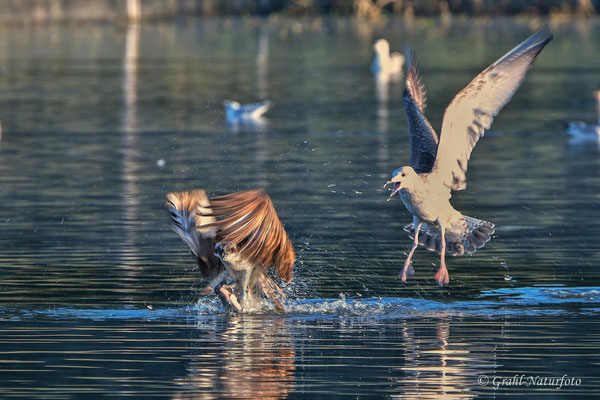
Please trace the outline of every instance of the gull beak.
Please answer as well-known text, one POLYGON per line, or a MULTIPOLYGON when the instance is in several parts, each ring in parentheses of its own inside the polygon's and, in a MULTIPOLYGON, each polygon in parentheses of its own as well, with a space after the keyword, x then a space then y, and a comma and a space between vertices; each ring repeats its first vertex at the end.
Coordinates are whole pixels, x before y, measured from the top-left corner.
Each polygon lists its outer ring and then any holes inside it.
POLYGON ((396 182, 388 181, 384 184, 383 188, 384 188, 389 184, 393 183, 395 184, 392 192, 388 198, 387 201, 390 201, 392 198, 400 189, 401 182, 396 182))

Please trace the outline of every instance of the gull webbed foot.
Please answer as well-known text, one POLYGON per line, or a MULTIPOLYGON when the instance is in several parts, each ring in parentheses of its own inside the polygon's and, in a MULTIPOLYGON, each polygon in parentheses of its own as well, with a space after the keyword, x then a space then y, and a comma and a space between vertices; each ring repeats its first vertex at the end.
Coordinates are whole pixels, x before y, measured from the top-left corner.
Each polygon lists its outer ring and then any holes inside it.
POLYGON ((434 277, 438 284, 441 286, 447 285, 449 282, 449 274, 447 269, 445 265, 441 265, 443 266, 440 266, 434 277))
POLYGON ((412 265, 412 262, 406 262, 404 267, 402 271, 399 275, 399 279, 400 278, 402 282, 406 282, 407 278, 412 277, 414 274, 414 269, 412 265))

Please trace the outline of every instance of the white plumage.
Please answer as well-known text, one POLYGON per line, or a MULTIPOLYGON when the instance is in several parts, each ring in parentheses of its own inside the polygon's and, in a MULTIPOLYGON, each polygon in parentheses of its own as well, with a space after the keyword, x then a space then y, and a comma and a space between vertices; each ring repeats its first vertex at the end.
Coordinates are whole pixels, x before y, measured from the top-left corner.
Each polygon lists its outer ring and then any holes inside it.
POLYGON ((478 75, 460 92, 456 95, 445 111, 439 141, 437 135, 424 115, 426 104, 426 93, 411 53, 408 53, 409 65, 406 81, 407 86, 403 99, 408 118, 411 142, 411 156, 410 165, 396 169, 386 184, 395 184, 390 199, 397 192, 406 207, 413 216, 413 223, 405 227, 414 242, 399 278, 405 281, 413 272, 411 258, 419 244, 440 254, 440 265, 434 279, 442 286, 450 282, 445 260, 446 253, 453 255, 472 254, 490 240, 495 228, 494 224, 463 215, 450 204, 451 190, 462 190, 466 188, 466 171, 471 152, 479 139, 491 125, 493 119, 514 94, 523 81, 532 63, 544 47, 552 40, 553 36, 549 31, 543 30, 536 33, 502 57, 478 75))

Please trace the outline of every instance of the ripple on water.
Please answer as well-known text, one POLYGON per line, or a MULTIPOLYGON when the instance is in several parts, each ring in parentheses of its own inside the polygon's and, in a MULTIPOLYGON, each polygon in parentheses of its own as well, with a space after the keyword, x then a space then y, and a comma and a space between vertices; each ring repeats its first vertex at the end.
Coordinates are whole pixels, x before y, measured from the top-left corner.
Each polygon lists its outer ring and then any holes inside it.
MULTIPOLYGON (((348 298, 344 296, 334 299, 311 298, 307 299, 289 299, 286 305, 286 312, 280 315, 267 305, 262 311, 253 314, 278 315, 293 319, 304 319, 308 320, 344 317, 371 318, 406 318, 468 316, 490 318, 499 317, 540 316, 589 314, 600 308, 600 287, 565 287, 557 285, 501 289, 484 291, 479 297, 473 300, 453 301, 439 301, 419 298, 397 297, 348 298)), ((178 320, 195 317, 223 315, 228 312, 217 297, 204 297, 195 304, 183 307, 163 308, 154 308, 150 306, 143 308, 127 307, 119 309, 107 309, 61 308, 26 310, 6 309, 0 310, 0 318, 32 318, 43 316, 54 319, 84 319, 97 321, 106 320, 178 320)))

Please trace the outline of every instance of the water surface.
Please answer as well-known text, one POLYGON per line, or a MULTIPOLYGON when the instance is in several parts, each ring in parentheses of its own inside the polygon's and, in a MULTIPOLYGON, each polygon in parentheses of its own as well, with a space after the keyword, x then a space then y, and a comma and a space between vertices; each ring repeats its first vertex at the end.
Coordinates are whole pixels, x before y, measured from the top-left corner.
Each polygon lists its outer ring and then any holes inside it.
POLYGON ((511 20, 458 22, 445 28, 433 20, 419 20, 411 30, 400 20, 376 28, 347 19, 276 21, 215 19, 151 24, 127 28, 102 25, 5 29, 0 39, 0 115, 3 131, 0 148, 0 398, 172 398, 373 396, 415 398, 470 398, 495 395, 579 397, 599 395, 600 227, 600 146, 596 143, 572 144, 564 128, 572 120, 596 121, 592 91, 600 88, 599 23, 555 25, 556 38, 542 53, 522 87, 472 153, 466 191, 454 194, 453 203, 463 213, 497 223, 495 238, 475 255, 449 259, 451 286, 439 289, 433 280, 437 256, 419 248, 414 259, 416 274, 405 285, 396 278, 411 242, 401 228, 411 219, 399 200, 386 202, 386 192, 377 191, 394 169, 408 162, 408 138, 401 100, 403 84, 378 89, 368 71, 374 39, 387 36, 395 50, 409 42, 417 51, 428 96, 427 115, 438 130, 446 103, 477 73, 530 34, 530 26, 511 20), (200 297, 202 282, 186 247, 169 229, 168 215, 162 206, 166 192, 201 187, 213 195, 265 186, 294 243, 299 259, 286 314, 228 316, 217 299, 200 297), (274 103, 264 126, 226 126, 221 105, 226 98, 249 102, 268 98, 274 103), (494 386, 493 377, 521 376, 562 377, 581 378, 580 385, 566 387, 494 386), (484 375, 491 379, 486 386, 477 381, 484 375))

